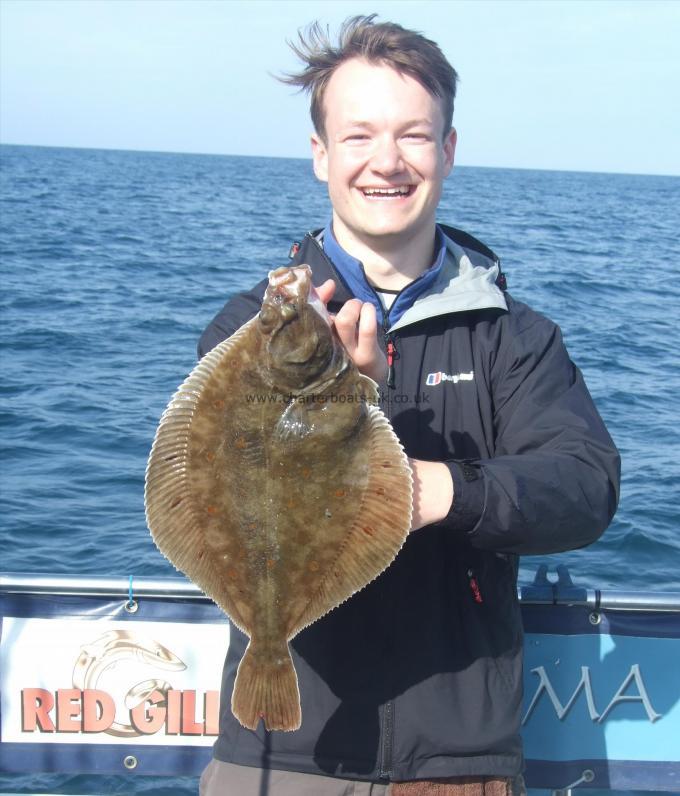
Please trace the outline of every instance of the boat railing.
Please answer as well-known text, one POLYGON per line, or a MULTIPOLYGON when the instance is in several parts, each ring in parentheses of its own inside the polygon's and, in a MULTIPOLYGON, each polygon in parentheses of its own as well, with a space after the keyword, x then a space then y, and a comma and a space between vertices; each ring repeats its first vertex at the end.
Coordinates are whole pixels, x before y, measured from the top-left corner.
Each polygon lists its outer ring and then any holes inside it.
MULTIPOLYGON (((0 737, 0 772, 48 771, 140 775, 197 775, 207 762, 218 729, 220 668, 228 645, 229 625, 222 613, 198 588, 183 578, 74 576, 0 573, 0 737)), ((603 589, 575 584, 564 565, 552 576, 542 564, 532 582, 518 588, 524 627, 524 699, 521 727, 525 749, 527 786, 562 793, 581 787, 597 789, 680 792, 680 606, 680 593, 603 589)))
MULTIPOLYGON (((212 602, 200 589, 188 580, 178 577, 121 576, 111 577, 9 573, 0 573, 0 593, 44 595, 73 595, 115 598, 128 595, 131 588, 136 597, 167 599, 194 600, 206 603, 212 602)), ((656 612, 680 612, 680 592, 671 592, 598 589, 574 585, 567 567, 561 565, 556 568, 557 580, 549 579, 547 566, 541 564, 531 584, 518 586, 518 599, 524 605, 566 605, 591 609, 637 611, 652 610, 656 612)))

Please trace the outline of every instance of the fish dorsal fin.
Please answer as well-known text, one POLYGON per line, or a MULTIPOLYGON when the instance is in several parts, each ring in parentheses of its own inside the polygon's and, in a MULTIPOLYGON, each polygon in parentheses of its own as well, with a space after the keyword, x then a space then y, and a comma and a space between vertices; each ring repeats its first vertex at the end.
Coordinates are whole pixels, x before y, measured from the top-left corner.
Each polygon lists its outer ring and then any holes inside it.
POLYGON ((390 565, 401 548, 411 527, 412 503, 412 475, 408 460, 398 439, 387 419, 377 407, 367 406, 370 441, 369 477, 360 508, 336 559, 302 613, 287 631, 289 639, 320 617, 364 587, 390 565))
POLYGON ((227 357, 232 356, 237 348, 244 344, 257 320, 255 316, 230 337, 220 343, 202 358, 176 392, 162 415, 146 469, 145 496, 147 525, 157 546, 176 568, 183 572, 223 609, 238 628, 245 631, 244 620, 230 596, 221 577, 211 561, 201 521, 201 513, 194 500, 188 475, 188 462, 192 422, 200 401, 213 373, 227 357))

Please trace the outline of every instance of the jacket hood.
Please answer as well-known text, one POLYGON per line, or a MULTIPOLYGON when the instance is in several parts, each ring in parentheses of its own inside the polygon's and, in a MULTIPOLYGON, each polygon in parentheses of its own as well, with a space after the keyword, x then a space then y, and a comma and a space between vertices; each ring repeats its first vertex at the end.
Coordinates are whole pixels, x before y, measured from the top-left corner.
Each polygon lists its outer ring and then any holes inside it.
POLYGON ((448 230, 444 229, 447 252, 444 262, 436 280, 425 293, 415 300, 413 304, 389 330, 392 331, 428 318, 451 313, 492 308, 507 311, 508 307, 503 291, 498 284, 501 275, 499 259, 490 257, 485 253, 466 248, 447 235, 448 230))

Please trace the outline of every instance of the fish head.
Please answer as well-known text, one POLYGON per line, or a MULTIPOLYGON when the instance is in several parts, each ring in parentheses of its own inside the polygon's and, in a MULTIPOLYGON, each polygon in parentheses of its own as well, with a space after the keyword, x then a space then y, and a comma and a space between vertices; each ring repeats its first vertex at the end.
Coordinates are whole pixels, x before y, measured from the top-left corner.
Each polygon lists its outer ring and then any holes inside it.
POLYGON ((269 273, 269 280, 259 317, 259 329, 266 338, 266 368, 273 386, 284 392, 295 392, 318 382, 336 362, 345 368, 346 354, 334 335, 328 313, 312 284, 310 266, 304 265, 279 268, 269 273))

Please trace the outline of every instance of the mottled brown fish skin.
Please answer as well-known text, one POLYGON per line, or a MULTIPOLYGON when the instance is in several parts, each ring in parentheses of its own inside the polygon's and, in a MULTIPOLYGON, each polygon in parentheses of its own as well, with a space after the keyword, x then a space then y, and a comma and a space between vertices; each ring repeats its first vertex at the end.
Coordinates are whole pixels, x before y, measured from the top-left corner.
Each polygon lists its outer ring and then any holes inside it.
POLYGON ((307 266, 272 271, 261 313, 205 357, 177 392, 161 420, 147 470, 146 504, 149 527, 161 551, 215 600, 251 640, 238 670, 231 710, 243 725, 254 730, 262 717, 267 729, 296 730, 302 718, 297 681, 288 646, 289 639, 375 578, 394 559, 411 526, 411 477, 407 459, 385 416, 369 402, 376 399, 375 384, 358 372, 324 316, 325 310, 311 288, 311 272, 307 266))

